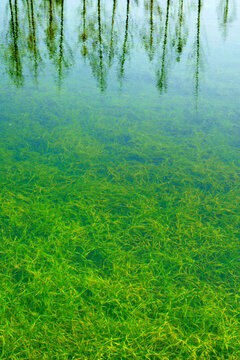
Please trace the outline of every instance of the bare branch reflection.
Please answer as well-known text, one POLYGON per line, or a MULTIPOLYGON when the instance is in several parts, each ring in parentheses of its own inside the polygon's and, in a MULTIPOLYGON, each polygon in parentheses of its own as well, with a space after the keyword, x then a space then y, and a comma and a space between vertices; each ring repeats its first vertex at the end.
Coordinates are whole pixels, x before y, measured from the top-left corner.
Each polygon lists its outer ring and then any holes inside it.
POLYGON ((14 83, 18 86, 23 86, 23 75, 22 64, 21 53, 19 49, 19 34, 18 9, 18 0, 9 0, 10 17, 9 28, 7 35, 6 51, 5 53, 6 69, 14 83))
MULTIPOLYGON (((37 0, 6 0, 8 5, 6 15, 8 26, 5 33, 4 54, 6 70, 13 82, 18 86, 23 86, 25 73, 30 72, 37 83, 40 67, 51 71, 60 89, 63 84, 63 80, 74 63, 82 59, 89 68, 98 86, 103 93, 107 89, 108 82, 114 76, 122 87, 125 77, 126 69, 129 64, 126 60, 140 45, 142 50, 147 56, 147 60, 151 65, 157 88, 161 94, 167 91, 170 76, 175 65, 182 62, 184 58, 190 59, 194 80, 194 93, 197 100, 199 92, 200 67, 202 68, 204 48, 201 31, 201 10, 203 6, 202 0, 138 0, 133 1, 81 0, 71 15, 73 19, 67 18, 67 10, 70 5, 65 0, 45 0, 41 2, 37 0), (197 18, 193 25, 188 19, 190 13, 197 11, 197 18), (194 41, 193 51, 189 48, 194 41), (71 25, 75 20, 76 26, 71 25)), ((219 0, 217 12, 219 26, 225 40, 231 24, 235 20, 236 6, 234 0, 219 0)))
POLYGON ((229 27, 235 19, 236 17, 236 5, 234 0, 220 0, 220 2, 217 10, 218 14, 218 19, 220 30, 221 28, 223 38, 226 40, 228 34, 229 28, 229 27))

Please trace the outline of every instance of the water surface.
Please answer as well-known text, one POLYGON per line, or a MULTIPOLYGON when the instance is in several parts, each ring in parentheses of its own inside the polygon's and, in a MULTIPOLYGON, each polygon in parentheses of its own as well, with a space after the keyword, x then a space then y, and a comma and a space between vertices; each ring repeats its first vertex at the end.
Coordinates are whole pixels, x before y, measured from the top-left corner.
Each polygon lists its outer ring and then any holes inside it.
POLYGON ((1 242, 0 247, 1 304, 0 309, 0 352, 3 359, 240 359, 239 293, 240 269, 240 249, 239 244, 240 204, 240 114, 238 100, 240 96, 240 74, 239 67, 240 49, 239 4, 233 0, 145 0, 80 1, 64 0, 3 0, 0 6, 0 205, 1 242))

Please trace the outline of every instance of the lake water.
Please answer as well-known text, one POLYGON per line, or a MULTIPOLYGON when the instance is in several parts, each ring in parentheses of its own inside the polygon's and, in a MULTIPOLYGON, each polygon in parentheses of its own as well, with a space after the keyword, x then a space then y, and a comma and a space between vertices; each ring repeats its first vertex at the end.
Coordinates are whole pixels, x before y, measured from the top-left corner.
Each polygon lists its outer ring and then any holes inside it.
POLYGON ((183 359, 240 360, 240 130, 240 7, 237 0, 42 0, 2 0, 0 6, 0 304, 0 359, 116 360, 125 359, 154 360, 183 359))

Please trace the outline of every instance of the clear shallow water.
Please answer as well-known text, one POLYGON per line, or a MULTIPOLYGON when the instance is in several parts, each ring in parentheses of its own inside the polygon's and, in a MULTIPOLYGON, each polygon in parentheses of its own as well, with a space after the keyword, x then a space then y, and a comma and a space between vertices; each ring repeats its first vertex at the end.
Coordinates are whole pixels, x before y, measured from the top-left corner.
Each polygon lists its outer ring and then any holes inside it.
POLYGON ((240 133, 238 100, 240 94, 239 45, 239 7, 237 1, 109 1, 85 2, 63 1, 11 1, 0 4, 0 57, 1 73, 0 100, 1 264, 1 358, 9 359, 240 359, 239 292, 239 228, 240 218, 239 203, 240 133))

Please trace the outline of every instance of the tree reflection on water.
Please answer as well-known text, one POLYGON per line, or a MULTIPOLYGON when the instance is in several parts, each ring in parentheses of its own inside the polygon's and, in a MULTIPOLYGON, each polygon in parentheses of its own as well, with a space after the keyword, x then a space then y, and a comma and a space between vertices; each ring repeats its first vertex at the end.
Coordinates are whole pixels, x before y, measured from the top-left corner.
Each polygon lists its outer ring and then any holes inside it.
MULTIPOLYGON (((69 4, 63 0, 46 0, 42 3, 37 0, 8 0, 6 15, 8 26, 5 31, 4 50, 4 56, 6 71, 17 86, 23 86, 25 73, 31 73, 36 83, 38 78, 41 66, 52 64, 54 69, 56 82, 60 88, 68 70, 75 62, 79 61, 79 49, 82 58, 89 67, 101 91, 106 91, 109 71, 115 63, 118 81, 122 84, 124 80, 129 60, 133 51, 137 46, 141 46, 147 54, 148 61, 153 65, 156 85, 160 93, 167 91, 169 74, 174 64, 182 62, 184 52, 193 64, 194 93, 198 98, 202 48, 201 35, 201 13, 203 5, 201 0, 142 0, 137 1, 129 0, 122 2, 114 0, 110 3, 105 0, 90 1, 82 0, 80 4, 70 19, 66 9, 69 4), (197 18, 195 31, 189 18, 196 13, 197 18), (77 26, 69 32, 69 25, 75 22, 77 26), (191 54, 191 45, 186 46, 192 42, 194 50, 191 54)), ((217 9, 218 21, 223 37, 227 38, 228 26, 234 21, 235 7, 234 0, 220 0, 217 9)))

